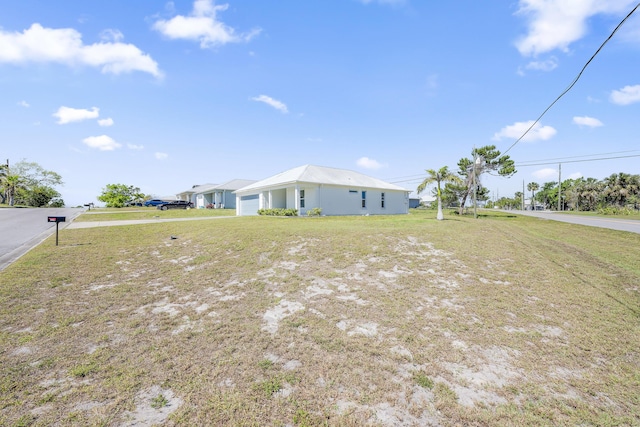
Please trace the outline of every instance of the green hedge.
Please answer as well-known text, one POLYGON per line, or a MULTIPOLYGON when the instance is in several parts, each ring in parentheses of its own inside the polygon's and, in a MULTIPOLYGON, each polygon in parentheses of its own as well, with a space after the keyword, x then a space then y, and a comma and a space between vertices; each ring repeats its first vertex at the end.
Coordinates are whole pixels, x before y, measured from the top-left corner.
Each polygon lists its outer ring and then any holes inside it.
POLYGON ((260 215, 271 216, 297 216, 298 214, 298 210, 296 209, 274 208, 270 209, 262 209, 258 210, 258 214, 260 215))

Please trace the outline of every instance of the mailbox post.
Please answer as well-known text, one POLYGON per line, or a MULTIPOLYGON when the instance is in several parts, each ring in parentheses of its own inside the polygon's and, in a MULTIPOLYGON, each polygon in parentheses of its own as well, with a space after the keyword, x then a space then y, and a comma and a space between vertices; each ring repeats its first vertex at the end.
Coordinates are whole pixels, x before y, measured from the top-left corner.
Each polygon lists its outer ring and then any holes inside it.
POLYGON ((66 217, 62 216, 49 216, 48 218, 48 222, 50 223, 54 222, 56 225, 56 246, 58 246, 58 230, 59 224, 60 222, 64 222, 66 221, 66 217))

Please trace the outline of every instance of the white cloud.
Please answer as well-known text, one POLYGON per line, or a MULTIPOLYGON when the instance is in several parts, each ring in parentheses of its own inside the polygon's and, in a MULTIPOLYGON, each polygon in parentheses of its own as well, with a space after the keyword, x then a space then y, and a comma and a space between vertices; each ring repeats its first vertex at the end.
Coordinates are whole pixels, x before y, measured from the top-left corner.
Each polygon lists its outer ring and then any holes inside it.
POLYGON ((134 71, 146 72, 158 77, 162 76, 157 64, 149 55, 145 54, 134 45, 117 42, 106 42, 83 45, 81 34, 72 28, 60 29, 45 28, 35 22, 30 28, 21 32, 7 32, 0 30, 0 63, 6 63, 21 64, 33 62, 43 63, 48 62, 60 63, 69 66, 85 65, 100 68, 103 73, 110 73, 117 74, 134 71))
POLYGON ((532 56, 558 49, 567 52, 570 44, 580 39, 586 34, 588 20, 592 17, 599 14, 619 14, 627 11, 636 0, 520 0, 517 14, 528 18, 528 33, 514 44, 523 56, 532 56))
POLYGON ((638 102, 640 101, 640 85, 635 85, 633 86, 626 86, 621 89, 617 90, 613 90, 610 95, 610 101, 615 104, 622 105, 627 105, 638 102))
POLYGON ((124 35, 119 30, 115 29, 107 29, 103 31, 102 30, 101 36, 100 34, 102 40, 106 42, 119 42, 123 40, 124 39, 124 35))
POLYGON ((99 119, 98 121, 98 125, 104 127, 108 127, 113 125, 114 123, 113 119, 111 118, 107 118, 103 119, 99 119))
POLYGON ((161 160, 167 159, 169 157, 167 153, 159 152, 157 152, 154 154, 156 159, 161 160))
POLYGON ((550 57, 549 59, 542 61, 533 61, 528 63, 525 68, 529 70, 541 71, 548 72, 554 70, 558 65, 558 61, 556 57, 550 57))
MULTIPOLYGON (((512 125, 507 126, 503 128, 493 136, 492 140, 496 141, 500 141, 504 138, 517 140, 519 138, 533 125, 534 121, 529 121, 525 122, 517 122, 512 125)), ((542 126, 542 124, 538 122, 524 137, 521 141, 530 142, 541 140, 547 140, 553 137, 558 132, 552 126, 542 126)))
POLYGON ((285 114, 288 113, 288 109, 286 105, 280 101, 274 99, 268 96, 264 95, 259 95, 261 96, 251 98, 251 100, 265 103, 278 110, 285 114))
POLYGON ((18 105, 25 108, 29 108, 30 106, 31 105, 26 102, 27 101, 21 100, 23 101, 18 102, 18 105))
POLYGON ((247 33, 241 34, 237 34, 235 30, 217 19, 216 13, 227 10, 229 4, 215 5, 212 0, 195 0, 193 6, 192 12, 187 16, 178 15, 171 19, 167 20, 158 20, 152 27, 170 39, 184 39, 198 41, 201 48, 209 48, 235 42, 247 42, 260 33, 261 29, 255 29, 247 33))
POLYGON ((144 148, 144 146, 143 145, 127 144, 127 148, 131 150, 143 150, 144 148))
POLYGON ((96 136, 88 137, 83 140, 83 143, 92 148, 95 148, 101 151, 112 151, 116 149, 121 147, 122 145, 114 140, 110 137, 106 135, 102 135, 100 136, 96 136))
POLYGON ((576 172, 571 174, 570 174, 567 179, 578 179, 583 177, 583 174, 580 172, 576 172))
POLYGON ((386 166, 373 159, 371 159, 367 157, 360 157, 356 162, 356 164, 360 167, 367 169, 379 169, 384 167, 386 166))
POLYGON ((97 118, 99 115, 99 109, 93 106, 91 110, 83 109, 77 109, 69 107, 61 106, 56 113, 52 116, 58 118, 58 124, 65 124, 84 120, 97 118))
POLYGON ((549 168, 545 168, 534 172, 532 174, 536 179, 543 180, 547 180, 553 178, 557 178, 558 176, 558 171, 555 169, 549 168))
POLYGON ((598 119, 586 116, 575 116, 577 117, 573 117, 573 123, 581 126, 594 127, 598 127, 603 126, 603 123, 598 119))

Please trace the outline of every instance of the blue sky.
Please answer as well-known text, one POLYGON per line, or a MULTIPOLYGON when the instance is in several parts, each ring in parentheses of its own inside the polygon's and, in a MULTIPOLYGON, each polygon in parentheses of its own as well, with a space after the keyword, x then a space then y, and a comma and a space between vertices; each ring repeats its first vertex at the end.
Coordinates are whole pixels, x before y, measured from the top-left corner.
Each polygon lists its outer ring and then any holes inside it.
MULTIPOLYGON (((232 179, 260 179, 305 164, 351 169, 415 190, 426 169, 455 165, 475 147, 494 143, 503 153, 568 85, 613 29, 637 3, 630 0, 525 0, 501 1, 336 0, 158 1, 111 0, 107 2, 23 0, 0 4, 0 159, 32 161, 61 174, 65 183, 59 190, 68 206, 95 201, 105 184, 116 183, 139 186, 143 192, 158 196, 171 195, 197 184, 226 182, 232 179)), ((578 82, 508 154, 521 166, 512 179, 482 178, 494 195, 510 196, 525 183, 556 181, 561 160, 563 177, 605 177, 616 172, 639 173, 640 61, 640 11, 632 16, 589 66, 578 82), (603 157, 627 158, 576 162, 603 157)))

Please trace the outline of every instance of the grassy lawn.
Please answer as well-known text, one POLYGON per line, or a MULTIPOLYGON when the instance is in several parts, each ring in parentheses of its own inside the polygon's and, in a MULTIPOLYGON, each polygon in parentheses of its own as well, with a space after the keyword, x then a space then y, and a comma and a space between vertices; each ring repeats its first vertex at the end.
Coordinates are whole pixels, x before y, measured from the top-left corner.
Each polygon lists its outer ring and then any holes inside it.
MULTIPOLYGON (((449 215, 440 223, 431 210, 402 216, 295 218, 243 217, 228 221, 190 221, 60 231, 60 247, 51 237, 0 274, 0 425, 202 425, 293 426, 564 425, 599 426, 640 425, 640 235, 494 212, 485 213, 478 219, 449 215)), ((179 211, 187 216, 200 211, 179 211)))
POLYGON ((159 219, 168 218, 183 218, 204 217, 227 216, 235 216, 235 209, 175 209, 163 211, 153 207, 133 207, 120 209, 112 208, 104 208, 94 209, 86 212, 75 220, 77 222, 100 221, 123 220, 159 219))

